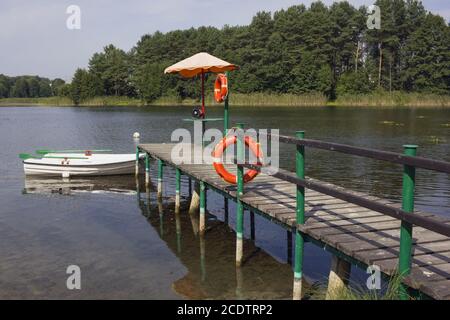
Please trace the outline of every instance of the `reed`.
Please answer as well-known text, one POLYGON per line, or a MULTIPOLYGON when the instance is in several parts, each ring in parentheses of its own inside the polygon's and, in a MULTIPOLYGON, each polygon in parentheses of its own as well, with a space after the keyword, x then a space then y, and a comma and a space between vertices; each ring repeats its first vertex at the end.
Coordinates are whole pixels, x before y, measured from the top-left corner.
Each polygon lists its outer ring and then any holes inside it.
POLYGON ((377 91, 373 93, 361 95, 346 95, 338 97, 335 101, 326 103, 329 106, 336 106, 343 107, 347 106, 354 107, 450 107, 450 95, 443 95, 419 93, 406 93, 397 91, 391 92, 377 91))
POLYGON ((125 96, 98 96, 100 97, 95 97, 88 99, 84 101, 79 104, 81 106, 141 106, 146 105, 140 99, 127 97, 125 96))
MULTIPOLYGON (((358 284, 352 283, 348 287, 332 293, 336 300, 399 300, 399 294, 402 283, 402 278, 396 273, 390 277, 389 281, 379 290, 370 290, 358 284)), ((317 283, 310 287, 307 293, 308 298, 314 300, 324 300, 325 298, 327 289, 325 284, 321 283, 317 283)))
POLYGON ((0 99, 0 106, 2 105, 7 106, 5 105, 12 106, 10 105, 19 106, 39 105, 46 106, 72 106, 73 104, 72 100, 66 97, 54 96, 56 97, 50 97, 28 98, 4 98, 0 99))
MULTIPOLYGON (((321 94, 305 94, 301 95, 287 94, 259 93, 241 94, 243 93, 232 93, 230 96, 230 105, 235 106, 253 107, 270 106, 315 107, 325 106, 340 107, 386 107, 390 108, 399 107, 439 107, 443 108, 450 107, 450 95, 445 95, 414 93, 376 91, 375 93, 360 95, 344 95, 339 97, 334 101, 327 101, 327 98, 321 94)), ((200 99, 181 99, 175 96, 167 96, 161 97, 150 103, 140 100, 142 99, 119 96, 101 96, 88 99, 80 103, 79 106, 170 106, 178 105, 185 106, 200 106, 200 99)), ((44 106, 73 106, 74 104, 68 97, 42 97, 40 98, 4 98, 0 99, 0 106, 8 106, 12 105, 19 106, 35 105, 44 106)), ((205 98, 207 106, 218 106, 222 105, 215 102, 212 94, 207 94, 205 98)))

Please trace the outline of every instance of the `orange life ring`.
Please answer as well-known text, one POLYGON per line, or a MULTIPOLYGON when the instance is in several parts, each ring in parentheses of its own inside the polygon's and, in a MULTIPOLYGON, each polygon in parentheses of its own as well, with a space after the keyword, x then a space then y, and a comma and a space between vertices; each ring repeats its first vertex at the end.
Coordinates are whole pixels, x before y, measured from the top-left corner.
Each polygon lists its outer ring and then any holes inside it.
POLYGON ((214 97, 217 103, 221 103, 224 101, 228 94, 228 83, 227 76, 224 74, 218 74, 216 80, 215 79, 214 92, 214 97))
MULTIPOLYGON (((217 159, 222 157, 223 153, 228 146, 237 142, 237 136, 229 136, 222 139, 216 146, 212 154, 213 157, 217 159)), ((213 162, 213 165, 217 173, 227 182, 233 184, 237 184, 237 176, 227 171, 224 166, 221 162, 213 162)), ((245 136, 244 140, 246 145, 253 153, 256 157, 258 162, 256 163, 259 165, 261 164, 260 160, 263 156, 262 151, 259 144, 255 142, 250 136, 245 136)), ((257 176, 259 172, 256 170, 248 170, 244 175, 244 183, 249 182, 257 176)))

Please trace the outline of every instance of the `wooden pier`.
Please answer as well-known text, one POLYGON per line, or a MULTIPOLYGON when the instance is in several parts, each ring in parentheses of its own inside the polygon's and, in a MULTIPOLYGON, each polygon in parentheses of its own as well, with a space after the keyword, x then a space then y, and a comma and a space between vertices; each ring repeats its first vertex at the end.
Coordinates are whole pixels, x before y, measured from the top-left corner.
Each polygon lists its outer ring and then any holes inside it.
MULTIPOLYGON (((419 212, 413 209, 414 175, 415 167, 450 173, 450 163, 417 157, 410 153, 405 155, 305 139, 301 133, 296 137, 280 136, 280 142, 296 144, 297 173, 281 170, 275 175, 259 174, 256 178, 244 186, 240 180, 237 186, 226 183, 218 176, 211 165, 175 164, 170 157, 173 144, 140 144, 137 151, 147 153, 146 168, 148 174, 150 157, 158 161, 158 197, 162 194, 163 166, 170 166, 176 170, 177 205, 179 206, 179 176, 184 175, 200 184, 198 199, 200 214, 199 229, 201 234, 205 227, 205 188, 213 190, 227 198, 237 202, 236 235, 236 266, 246 268, 242 263, 242 219, 243 209, 259 214, 295 233, 294 299, 302 298, 302 266, 309 261, 303 261, 303 242, 309 241, 329 251, 333 256, 330 272, 327 297, 331 299, 336 291, 346 287, 352 264, 364 268, 374 265, 378 266, 387 277, 400 273, 406 290, 399 298, 409 297, 414 291, 418 296, 439 299, 450 299, 450 218, 419 212), (403 205, 399 205, 386 200, 349 190, 304 176, 304 147, 313 147, 402 164, 404 168, 403 205), (243 188, 242 193, 238 193, 239 188, 243 188)), ((249 164, 230 165, 239 171, 246 167, 256 169, 258 168, 249 164)))

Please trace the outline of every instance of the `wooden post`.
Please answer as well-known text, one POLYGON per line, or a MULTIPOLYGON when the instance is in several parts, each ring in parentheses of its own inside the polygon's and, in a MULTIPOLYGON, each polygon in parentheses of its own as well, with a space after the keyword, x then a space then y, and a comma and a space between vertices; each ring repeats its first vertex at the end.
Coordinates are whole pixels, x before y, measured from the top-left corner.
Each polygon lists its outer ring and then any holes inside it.
POLYGON ((162 193, 163 193, 162 189, 163 171, 163 161, 159 159, 158 160, 158 180, 157 191, 157 195, 158 199, 162 199, 162 193))
POLYGON ((199 182, 196 181, 194 184, 194 189, 192 195, 190 204, 189 213, 191 216, 195 216, 198 212, 200 207, 200 186, 199 182))
POLYGON ((179 168, 176 168, 176 187, 175 206, 175 213, 179 213, 180 209, 180 198, 181 180, 181 172, 179 168))
POLYGON ((348 262, 334 255, 333 254, 332 258, 327 291, 326 296, 326 300, 331 300, 339 298, 339 295, 343 293, 343 291, 347 289, 348 282, 351 270, 351 264, 348 262))
POLYGON ((200 180, 200 208, 199 227, 199 231, 200 235, 203 235, 205 231, 206 225, 206 221, 205 223, 206 217, 206 187, 204 182, 200 180))
MULTIPOLYGON (((243 215, 244 211, 243 208, 243 204, 240 199, 242 197, 244 189, 243 172, 243 166, 237 166, 237 205, 236 228, 236 266, 239 267, 242 265, 243 255, 243 215)), ((238 130, 237 131, 238 135, 237 140, 237 159, 238 163, 243 163, 245 159, 245 154, 243 136, 243 124, 238 123, 237 126, 238 130)))

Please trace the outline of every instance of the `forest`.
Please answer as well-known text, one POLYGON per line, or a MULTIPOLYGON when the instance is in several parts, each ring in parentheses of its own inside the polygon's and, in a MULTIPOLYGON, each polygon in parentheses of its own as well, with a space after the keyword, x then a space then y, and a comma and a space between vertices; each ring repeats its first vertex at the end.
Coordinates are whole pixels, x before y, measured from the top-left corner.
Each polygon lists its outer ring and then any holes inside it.
MULTIPOLYGON (((259 93, 300 95, 317 93, 326 96, 331 101, 342 95, 366 94, 377 91, 430 93, 448 96, 450 92, 450 27, 442 17, 428 12, 421 2, 416 0, 378 0, 374 3, 381 8, 381 29, 367 29, 368 12, 366 7, 357 8, 345 1, 336 2, 329 7, 319 1, 307 7, 301 4, 274 12, 258 12, 247 26, 202 27, 143 35, 134 47, 127 52, 112 45, 107 45, 102 52, 95 53, 90 59, 87 69, 77 69, 70 84, 59 86, 59 90, 48 90, 46 79, 17 79, 9 90, 2 85, 4 81, 0 77, 0 97, 8 91, 10 95, 23 94, 24 81, 28 86, 28 94, 36 94, 36 80, 45 93, 68 95, 75 104, 96 96, 128 96, 149 103, 161 97, 175 97, 181 101, 187 98, 198 99, 200 82, 196 79, 183 79, 176 75, 164 75, 163 71, 167 66, 201 51, 205 51, 229 62, 239 65, 240 69, 230 74, 230 84, 232 92, 247 94, 259 93)), ((206 86, 212 86, 214 76, 209 76, 206 86)))
POLYGON ((51 80, 47 78, 42 78, 38 76, 25 76, 9 77, 0 73, 0 98, 32 98, 56 96, 70 95, 69 91, 64 92, 64 90, 68 90, 70 88, 65 85, 65 81, 58 78, 51 80))

